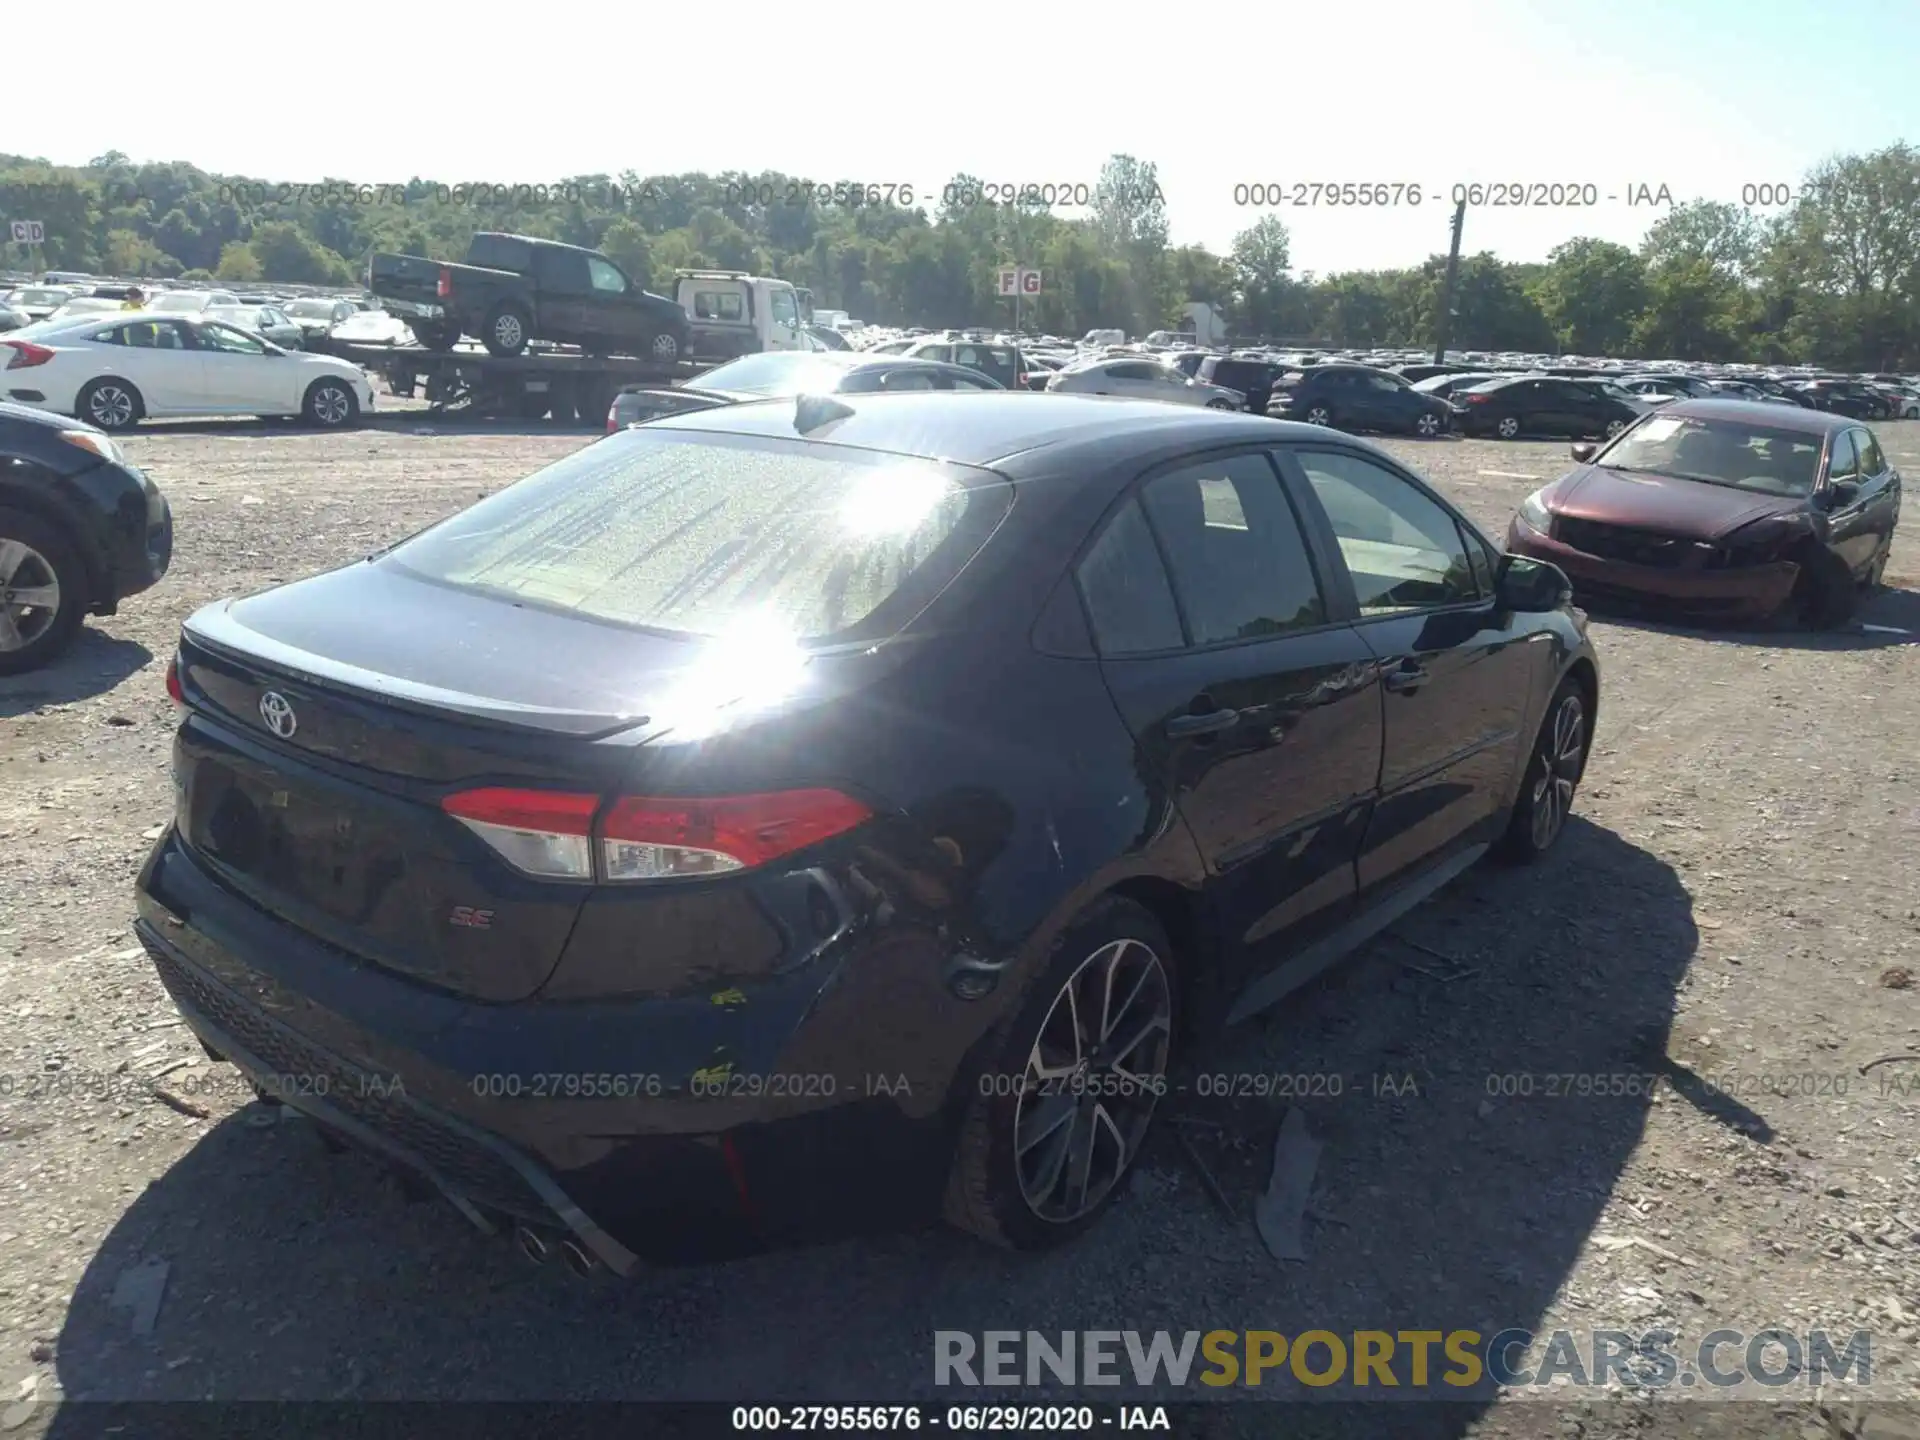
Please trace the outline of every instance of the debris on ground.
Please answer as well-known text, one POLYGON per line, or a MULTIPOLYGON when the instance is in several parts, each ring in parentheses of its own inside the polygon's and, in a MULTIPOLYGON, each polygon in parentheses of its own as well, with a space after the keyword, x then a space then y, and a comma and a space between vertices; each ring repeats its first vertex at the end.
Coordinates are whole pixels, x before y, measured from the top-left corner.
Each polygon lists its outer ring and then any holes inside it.
POLYGON ((130 1311, 132 1333, 137 1337, 150 1337, 154 1332, 165 1293, 170 1267, 166 1260, 150 1258, 119 1272, 109 1306, 130 1311))
POLYGON ((1309 1134, 1305 1113, 1298 1107, 1290 1108, 1276 1138, 1272 1178, 1255 1208, 1256 1226, 1263 1242, 1274 1257, 1283 1260, 1305 1260, 1304 1223, 1322 1145, 1309 1134))

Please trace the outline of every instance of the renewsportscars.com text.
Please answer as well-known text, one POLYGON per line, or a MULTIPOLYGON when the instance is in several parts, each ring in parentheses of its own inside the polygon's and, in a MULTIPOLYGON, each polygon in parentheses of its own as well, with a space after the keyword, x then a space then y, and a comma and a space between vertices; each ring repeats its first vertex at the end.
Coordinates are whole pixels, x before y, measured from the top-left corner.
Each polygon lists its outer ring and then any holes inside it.
POLYGON ((935 1331, 935 1383, 942 1386, 1106 1386, 1364 1390, 1375 1399, 1394 1391, 1439 1393, 1567 1387, 1693 1390, 1705 1394, 1839 1384, 1861 1389, 1872 1384, 1871 1336, 1867 1333, 1716 1330, 1691 1340, 1665 1330, 1532 1331, 1514 1327, 1489 1334, 1474 1329, 1305 1331, 1290 1335, 1268 1330, 1039 1332, 1031 1331, 935 1331))

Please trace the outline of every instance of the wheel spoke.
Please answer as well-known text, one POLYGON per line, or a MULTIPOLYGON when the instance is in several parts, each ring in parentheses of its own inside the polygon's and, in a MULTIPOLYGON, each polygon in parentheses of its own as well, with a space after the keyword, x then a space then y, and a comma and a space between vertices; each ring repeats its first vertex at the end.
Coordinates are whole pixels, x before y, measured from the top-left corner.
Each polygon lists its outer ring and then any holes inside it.
MULTIPOLYGON (((1053 1131, 1055 1138, 1049 1151, 1042 1159, 1029 1192, 1033 1204, 1045 1204, 1058 1188, 1074 1144, 1074 1129, 1070 1123, 1066 1128, 1053 1131)), ((1070 1107, 1066 1113, 1069 1122, 1077 1118, 1078 1109, 1070 1107)))
POLYGON ((26 642, 16 626, 13 618, 6 607, 0 607, 0 651, 17 650, 23 647, 26 642))
POLYGON ((45 609, 57 609, 59 602, 59 588, 56 583, 41 586, 18 588, 13 589, 11 603, 15 605, 45 609))
POLYGON ((1108 1052, 1114 1062, 1130 1058, 1152 1035, 1168 1032, 1170 1028, 1168 1018, 1157 1011, 1134 1029, 1128 1032, 1126 1039, 1109 1047, 1108 1052))
POLYGON ((1074 1118, 1077 1104, 1076 1096, 1062 1089, 1047 1095, 1035 1095, 1030 1114, 1024 1105, 1016 1122, 1015 1135, 1015 1154, 1023 1155, 1074 1118))
POLYGON ((21 542, 12 540, 0 539, 0 585, 4 585, 12 580, 27 556, 33 553, 21 542))
POLYGON ((1068 1195, 1075 1209, 1083 1209, 1087 1204, 1095 1146, 1098 1136, 1098 1130, 1091 1117, 1077 1109, 1069 1146, 1070 1157, 1068 1163, 1066 1181, 1068 1195))
POLYGON ((1106 995, 1108 1003, 1104 1013, 1099 1040, 1103 1046, 1127 1015, 1153 975, 1156 968, 1150 964, 1143 967, 1123 1001, 1116 1007, 1111 1005, 1114 979, 1118 976, 1120 956, 1124 953, 1124 946, 1116 955, 1114 962, 1109 968, 1106 995))

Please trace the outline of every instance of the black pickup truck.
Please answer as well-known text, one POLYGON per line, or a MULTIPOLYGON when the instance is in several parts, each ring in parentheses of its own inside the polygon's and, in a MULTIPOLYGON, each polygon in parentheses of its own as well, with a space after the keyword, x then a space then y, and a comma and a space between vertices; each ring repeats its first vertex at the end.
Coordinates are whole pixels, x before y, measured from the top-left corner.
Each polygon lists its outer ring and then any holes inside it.
POLYGON ((464 264, 402 254, 374 253, 369 264, 368 287, 388 312, 405 319, 422 345, 449 350, 463 334, 477 336, 494 355, 517 355, 534 339, 580 346, 591 353, 629 353, 670 364, 683 358, 689 350, 690 318, 676 301, 641 289, 611 260, 596 251, 539 238, 482 231, 472 237, 464 264))

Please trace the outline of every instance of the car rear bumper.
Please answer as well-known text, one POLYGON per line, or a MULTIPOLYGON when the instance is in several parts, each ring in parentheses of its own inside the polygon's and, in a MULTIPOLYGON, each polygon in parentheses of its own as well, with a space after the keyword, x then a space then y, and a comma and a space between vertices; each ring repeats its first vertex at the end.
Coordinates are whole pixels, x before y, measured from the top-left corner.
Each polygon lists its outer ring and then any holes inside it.
MULTIPOLYGON (((188 1025, 209 1048, 237 1065, 268 1094, 435 1186, 482 1228, 526 1227, 571 1235, 612 1269, 625 1273, 640 1261, 705 1260, 913 1222, 937 1215, 959 1111, 923 1083, 902 1096, 891 1077, 851 1069, 865 1057, 835 1052, 836 1038, 819 1032, 846 1020, 846 1007, 789 991, 754 998, 725 1017, 759 1027, 784 1063, 694 1096, 681 1085, 688 1034, 705 1029, 692 1004, 714 1015, 720 998, 486 1005, 372 968, 286 923, 226 887, 168 828, 138 878, 136 931, 188 1025)), ((887 1023, 864 1004, 854 1009, 864 1028, 887 1023)), ((863 1029, 842 1031, 857 1051, 863 1029)))
POLYGON ((1787 561, 1728 570, 1669 569, 1640 565, 1589 555, 1531 529, 1516 517, 1510 524, 1506 544, 1508 551, 1555 563, 1567 574, 1581 603, 1607 604, 1708 618, 1747 620, 1766 618, 1780 608, 1791 595, 1800 567, 1787 561))

